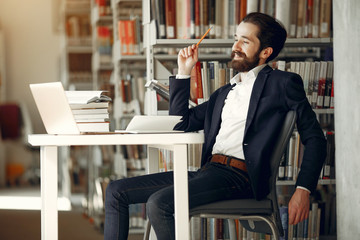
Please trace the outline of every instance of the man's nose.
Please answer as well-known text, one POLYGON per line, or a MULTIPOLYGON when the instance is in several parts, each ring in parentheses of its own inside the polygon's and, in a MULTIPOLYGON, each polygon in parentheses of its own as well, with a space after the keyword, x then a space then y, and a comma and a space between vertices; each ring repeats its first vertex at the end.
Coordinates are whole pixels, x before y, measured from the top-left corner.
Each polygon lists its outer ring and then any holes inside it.
POLYGON ((232 47, 232 51, 238 51, 242 52, 242 50, 241 46, 240 41, 235 41, 232 47))

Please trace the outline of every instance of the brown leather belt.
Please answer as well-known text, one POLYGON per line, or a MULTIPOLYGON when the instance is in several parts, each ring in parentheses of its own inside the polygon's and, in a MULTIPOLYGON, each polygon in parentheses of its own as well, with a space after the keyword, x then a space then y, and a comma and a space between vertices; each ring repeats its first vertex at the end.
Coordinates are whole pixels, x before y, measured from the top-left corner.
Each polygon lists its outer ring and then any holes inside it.
POLYGON ((217 154, 213 154, 215 155, 212 155, 211 162, 219 163, 221 164, 230 166, 241 170, 245 172, 247 172, 246 164, 244 160, 236 158, 229 156, 217 154))

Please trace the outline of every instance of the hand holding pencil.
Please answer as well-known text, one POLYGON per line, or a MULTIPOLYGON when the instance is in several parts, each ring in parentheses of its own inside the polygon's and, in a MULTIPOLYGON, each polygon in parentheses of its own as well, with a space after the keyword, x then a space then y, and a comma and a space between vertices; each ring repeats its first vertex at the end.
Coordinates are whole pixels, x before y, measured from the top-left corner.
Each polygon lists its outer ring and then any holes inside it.
POLYGON ((211 30, 211 28, 210 27, 207 31, 198 42, 197 44, 193 44, 192 46, 189 46, 180 50, 178 56, 178 74, 183 75, 190 75, 192 69, 198 60, 198 47, 201 42, 211 30))

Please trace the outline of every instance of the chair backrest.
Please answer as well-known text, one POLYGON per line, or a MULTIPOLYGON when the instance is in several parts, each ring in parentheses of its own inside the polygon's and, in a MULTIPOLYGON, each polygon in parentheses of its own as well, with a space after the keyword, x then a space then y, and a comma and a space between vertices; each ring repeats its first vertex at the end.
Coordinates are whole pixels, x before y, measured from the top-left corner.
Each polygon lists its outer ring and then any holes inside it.
POLYGON ((289 111, 286 116, 283 126, 281 130, 271 158, 270 166, 271 170, 271 174, 269 183, 270 185, 270 192, 268 196, 272 201, 274 213, 275 220, 280 232, 283 232, 281 221, 280 213, 279 213, 277 197, 276 184, 278 173, 280 162, 287 146, 295 126, 296 120, 296 111, 289 111))
MULTIPOLYGON (((267 197, 267 198, 271 200, 272 204, 274 219, 278 228, 280 235, 283 235, 283 230, 278 205, 277 197, 276 184, 280 162, 287 146, 295 126, 296 120, 296 111, 289 111, 286 116, 281 130, 278 137, 276 144, 274 145, 274 149, 271 157, 270 164, 271 176, 270 174, 269 185, 270 192, 267 197)), ((268 225, 260 221, 255 228, 249 227, 248 221, 241 221, 242 225, 248 230, 253 231, 271 233, 271 230, 268 225)))

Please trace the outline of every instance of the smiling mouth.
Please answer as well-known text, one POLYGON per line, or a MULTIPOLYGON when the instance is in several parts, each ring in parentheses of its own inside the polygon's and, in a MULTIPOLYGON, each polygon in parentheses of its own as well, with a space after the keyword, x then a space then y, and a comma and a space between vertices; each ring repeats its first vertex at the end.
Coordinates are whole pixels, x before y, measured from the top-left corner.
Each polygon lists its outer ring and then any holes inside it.
POLYGON ((232 58, 235 59, 244 59, 245 58, 245 54, 237 51, 232 53, 232 58))

